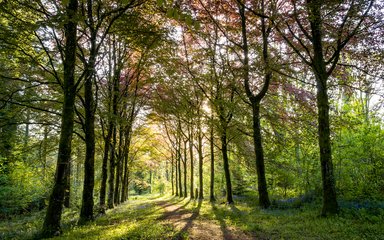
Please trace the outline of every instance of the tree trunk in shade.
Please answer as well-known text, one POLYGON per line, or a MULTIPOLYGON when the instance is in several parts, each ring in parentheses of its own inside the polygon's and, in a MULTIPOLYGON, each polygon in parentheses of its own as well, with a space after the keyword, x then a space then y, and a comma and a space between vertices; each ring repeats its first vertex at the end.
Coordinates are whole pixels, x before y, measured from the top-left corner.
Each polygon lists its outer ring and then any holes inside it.
POLYGON ((77 45, 77 20, 78 0, 69 0, 66 9, 66 14, 69 20, 64 26, 65 43, 64 58, 64 98, 62 110, 61 127, 57 162, 56 171, 53 189, 49 199, 49 202, 43 225, 42 236, 47 237, 51 237, 60 233, 61 231, 60 223, 63 206, 64 195, 66 184, 66 173, 71 156, 71 148, 74 120, 74 104, 76 95, 75 82, 76 51, 77 45))

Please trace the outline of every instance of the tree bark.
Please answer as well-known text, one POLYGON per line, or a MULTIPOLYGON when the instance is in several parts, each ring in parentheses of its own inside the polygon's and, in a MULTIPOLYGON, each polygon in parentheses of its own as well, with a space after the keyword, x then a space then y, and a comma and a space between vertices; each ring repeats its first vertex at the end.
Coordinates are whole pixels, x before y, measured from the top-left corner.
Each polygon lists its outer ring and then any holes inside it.
POLYGON ((171 179, 172 195, 176 194, 175 193, 174 180, 174 160, 173 153, 171 153, 171 179))
POLYGON ((66 183, 65 174, 67 170, 71 155, 71 146, 74 122, 74 106, 76 90, 75 79, 74 75, 76 63, 77 29, 77 20, 78 0, 69 0, 66 10, 68 21, 64 26, 65 38, 64 77, 64 99, 61 118, 61 129, 57 162, 57 164, 54 185, 50 198, 43 226, 42 233, 42 237, 50 237, 57 235, 61 232, 60 223, 63 205, 63 201, 66 183))
POLYGON ((129 171, 128 167, 129 151, 131 138, 130 135, 130 131, 131 130, 127 129, 124 149, 124 166, 123 164, 124 170, 123 180, 122 193, 122 197, 121 202, 123 202, 127 200, 128 196, 128 183, 129 171))
POLYGON ((178 156, 177 151, 176 149, 175 164, 175 195, 178 196, 179 196, 178 178, 178 173, 179 175, 178 168, 178 156))
POLYGON ((203 145, 202 141, 203 135, 202 137, 201 120, 199 115, 198 126, 198 145, 199 163, 199 194, 198 199, 204 199, 203 192, 203 154, 202 145, 203 145))
POLYGON ((116 126, 114 126, 113 129, 112 140, 113 138, 112 143, 110 154, 110 167, 109 172, 110 170, 108 182, 109 186, 108 197, 108 208, 110 209, 114 208, 114 188, 115 168, 115 150, 117 141, 116 138, 116 126))
POLYGON ((108 157, 110 149, 112 134, 113 129, 113 125, 111 119, 110 119, 108 123, 108 130, 106 138, 104 140, 104 152, 102 166, 101 182, 100 191, 100 200, 99 198, 100 211, 101 213, 105 213, 106 208, 105 204, 106 196, 106 189, 108 174, 108 157))
POLYGON ((260 121, 260 105, 256 102, 257 103, 252 102, 253 116, 253 137, 255 150, 256 160, 256 166, 258 178, 259 205, 263 208, 267 208, 270 206, 270 202, 267 189, 267 184, 265 175, 264 154, 262 143, 262 139, 260 121))
POLYGON ((124 136, 123 138, 124 133, 122 128, 120 125, 119 136, 119 142, 117 159, 116 170, 115 186, 114 197, 114 202, 116 205, 120 204, 120 194, 122 178, 122 169, 123 151, 122 147, 123 149, 124 136))
POLYGON ((228 204, 232 204, 233 203, 232 190, 231 180, 229 166, 229 162, 228 155, 227 150, 228 152, 227 145, 227 135, 226 130, 223 130, 221 137, 221 148, 223 157, 224 169, 226 184, 226 192, 227 202, 228 204))
POLYGON ((310 12, 310 22, 312 33, 313 43, 313 61, 312 68, 315 74, 317 89, 318 126, 320 154, 321 167, 323 191, 323 199, 322 216, 337 214, 339 209, 336 196, 335 181, 333 170, 330 136, 329 109, 329 103, 327 89, 327 80, 329 76, 326 69, 326 65, 323 54, 322 39, 322 32, 321 27, 322 23, 321 16, 321 2, 316 0, 314 1, 308 1, 310 12))
POLYGON ((181 168, 181 157, 182 159, 181 150, 181 140, 180 135, 178 141, 177 146, 178 144, 177 149, 177 155, 178 167, 178 171, 179 175, 178 176, 179 192, 179 196, 182 197, 183 197, 182 179, 181 168))
POLYGON ((187 193, 187 143, 185 140, 184 145, 184 159, 183 163, 184 177, 184 198, 186 198, 188 194, 187 193))
MULTIPOLYGON (((256 160, 256 165, 258 181, 259 204, 263 208, 267 208, 270 206, 270 202, 268 194, 265 173, 264 158, 264 154, 262 146, 262 141, 260 121, 260 105, 261 101, 267 93, 272 76, 272 73, 269 67, 268 44, 268 35, 264 18, 261 18, 262 47, 262 52, 264 68, 264 81, 261 90, 255 95, 251 90, 249 80, 249 73, 250 69, 249 62, 249 53, 247 35, 246 18, 244 5, 239 5, 239 13, 241 18, 243 49, 244 58, 243 61, 243 73, 244 85, 247 96, 252 105, 253 119, 253 132, 254 148, 256 160)), ((262 0, 261 5, 262 14, 264 14, 264 1, 262 0)))
POLYGON ((73 160, 70 160, 69 164, 68 162, 68 167, 66 173, 66 187, 64 197, 64 207, 69 208, 70 208, 70 199, 71 193, 70 195, 71 181, 71 161, 73 160))
POLYGON ((210 136, 210 158, 211 162, 210 175, 210 202, 215 202, 216 200, 214 194, 214 178, 215 174, 214 169, 214 135, 213 126, 211 123, 210 136))
POLYGON ((193 199, 194 199, 194 169, 193 152, 193 132, 192 126, 190 126, 189 131, 189 144, 190 162, 190 198, 193 199))
MULTIPOLYGON (((85 133, 86 153, 84 165, 84 183, 82 200, 82 204, 79 223, 82 224, 93 220, 93 209, 94 203, 93 199, 94 179, 94 167, 95 145, 95 135, 94 128, 95 114, 95 110, 93 92, 93 75, 94 67, 90 66, 89 73, 89 77, 86 78, 84 86, 85 102, 85 133)), ((94 65, 93 60, 91 60, 90 65, 94 65)))

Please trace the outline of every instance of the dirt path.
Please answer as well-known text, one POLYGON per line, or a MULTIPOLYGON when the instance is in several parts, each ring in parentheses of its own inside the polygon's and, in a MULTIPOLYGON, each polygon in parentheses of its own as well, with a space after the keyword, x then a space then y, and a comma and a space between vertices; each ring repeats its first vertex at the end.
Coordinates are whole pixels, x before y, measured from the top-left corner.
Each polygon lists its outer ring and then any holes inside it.
POLYGON ((198 206, 191 211, 185 208, 188 203, 184 205, 175 204, 170 202, 162 201, 157 204, 165 209, 165 213, 159 220, 163 221, 167 224, 172 224, 176 229, 179 233, 180 238, 183 239, 183 235, 184 237, 187 232, 188 239, 211 240, 215 240, 224 239, 233 240, 237 239, 241 240, 256 239, 264 239, 259 237, 253 236, 231 226, 226 225, 224 221, 216 220, 218 221, 210 220, 206 220, 199 218, 199 210, 202 203, 199 202, 198 206))

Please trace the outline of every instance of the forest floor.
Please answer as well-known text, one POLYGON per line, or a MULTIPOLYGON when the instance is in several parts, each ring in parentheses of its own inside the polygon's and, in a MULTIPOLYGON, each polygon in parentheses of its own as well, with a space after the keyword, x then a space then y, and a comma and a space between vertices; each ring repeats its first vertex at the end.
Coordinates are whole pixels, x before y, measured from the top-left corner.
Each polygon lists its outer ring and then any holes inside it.
MULTIPOLYGON (((343 208, 341 213, 337 216, 326 218, 319 217, 320 205, 316 203, 305 204, 300 206, 289 206, 283 209, 277 208, 262 210, 255 203, 255 196, 235 197, 235 205, 222 204, 223 200, 212 203, 206 200, 200 201, 177 197, 153 195, 145 196, 132 196, 129 201, 113 209, 107 211, 107 215, 97 216, 95 221, 84 226, 77 226, 78 210, 74 209, 65 209, 62 220, 63 234, 53 239, 187 239, 213 240, 218 239, 351 239, 384 239, 384 209, 380 208, 373 211, 366 208, 356 209, 343 208)), ((44 211, 17 216, 6 221, 0 220, 0 239, 38 239, 38 233, 41 228, 44 215, 44 211)))
POLYGON ((173 202, 165 201, 161 201, 156 204, 162 207, 165 211, 164 215, 160 217, 160 220, 165 222, 165 224, 172 224, 178 232, 178 237, 182 238, 208 240, 214 240, 225 239, 232 240, 239 239, 243 240, 254 239, 268 239, 268 237, 263 237, 243 231, 233 226, 227 226, 223 220, 212 220, 201 218, 199 218, 200 211, 203 201, 198 201, 197 206, 192 210, 185 207, 191 202, 188 201, 182 205, 173 202))

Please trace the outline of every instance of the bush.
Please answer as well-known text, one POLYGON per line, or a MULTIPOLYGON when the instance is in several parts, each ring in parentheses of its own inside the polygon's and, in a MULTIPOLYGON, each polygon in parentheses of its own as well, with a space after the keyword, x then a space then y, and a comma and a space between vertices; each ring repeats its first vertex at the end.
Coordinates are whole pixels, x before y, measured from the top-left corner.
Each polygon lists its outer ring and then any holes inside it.
POLYGON ((22 162, 16 162, 12 167, 13 171, 0 175, 0 218, 4 218, 9 217, 9 215, 19 214, 41 209, 45 207, 45 199, 48 193, 46 189, 49 189, 40 177, 35 169, 32 169, 22 162))

